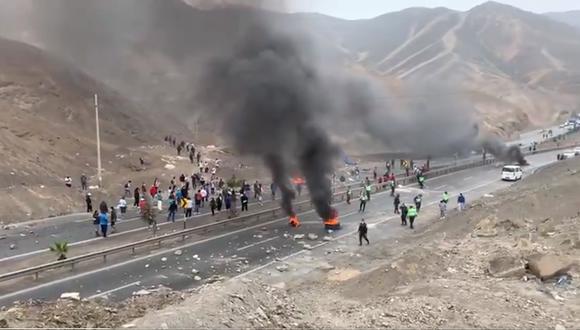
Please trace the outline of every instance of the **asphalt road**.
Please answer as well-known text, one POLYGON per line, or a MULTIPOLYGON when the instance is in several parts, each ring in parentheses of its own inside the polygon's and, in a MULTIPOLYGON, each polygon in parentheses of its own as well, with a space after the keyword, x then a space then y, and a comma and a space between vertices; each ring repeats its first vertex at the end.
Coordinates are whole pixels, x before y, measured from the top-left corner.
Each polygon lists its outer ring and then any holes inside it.
MULTIPOLYGON (((4 230, 0 237, 0 262, 29 256, 45 250, 56 241, 65 241, 72 245, 84 244, 100 238, 95 238, 91 215, 87 214, 77 214, 39 222, 31 227, 20 226, 10 230, 4 230), (11 245, 16 247, 10 250, 11 245)), ((129 207, 128 213, 118 221, 117 227, 118 235, 137 231, 146 230, 146 226, 138 216, 137 210, 129 207)), ((542 141, 541 130, 521 134, 521 138, 511 143, 522 143, 523 147, 529 145, 534 141, 542 141)), ((433 161, 434 165, 452 164, 456 161, 450 158, 438 161, 433 161)), ((206 202, 206 207, 201 209, 201 215, 192 217, 193 221, 201 216, 206 216, 210 213, 206 202)), ((552 129, 555 136, 567 131, 556 126, 547 129, 552 129)), ((255 201, 251 201, 250 209, 255 210, 259 209, 255 201)), ((164 223, 165 211, 158 218, 159 224, 164 223)), ((475 160, 481 156, 474 155, 462 161, 475 160)), ((270 208, 275 207, 275 203, 266 203, 263 208, 270 208)), ((178 212, 177 219, 184 219, 183 213, 178 212)))
MULTIPOLYGON (((373 195, 364 214, 357 213, 358 203, 336 205, 343 228, 330 234, 324 231, 321 221, 312 211, 300 215, 302 226, 296 230, 288 227, 286 217, 255 226, 229 228, 221 232, 214 232, 207 236, 198 236, 172 247, 154 251, 147 251, 132 257, 121 256, 116 260, 109 259, 108 263, 97 262, 93 265, 79 266, 73 271, 60 274, 42 276, 38 282, 28 278, 13 282, 0 284, 0 305, 8 305, 17 300, 58 298, 62 292, 80 292, 81 297, 96 297, 106 295, 109 299, 120 300, 143 288, 149 288, 163 285, 176 290, 181 290, 197 286, 213 276, 231 277, 252 271, 273 262, 278 258, 284 258, 305 250, 305 244, 315 247, 325 245, 324 236, 335 238, 355 231, 361 216, 376 221, 387 221, 387 225, 399 226, 399 220, 392 217, 392 199, 386 192, 373 195), (294 234, 318 234, 317 240, 293 239, 294 234), (199 273, 193 274, 191 269, 196 269, 199 273), (174 255, 179 248, 181 255, 174 255), (195 275, 200 276, 199 280, 193 279, 195 275)), ((455 206, 455 197, 460 191, 465 194, 468 202, 487 193, 509 186, 511 183, 500 181, 500 167, 488 166, 455 173, 428 180, 424 192, 424 208, 439 201, 444 190, 452 194, 452 205, 455 206)), ((555 161, 556 151, 527 157, 531 165, 524 169, 524 177, 536 169, 555 161)), ((410 203, 419 190, 413 187, 402 187, 399 191, 404 202, 410 203)), ((426 226, 429 222, 419 216, 416 222, 417 226, 426 226)), ((372 240, 372 228, 369 234, 372 240)))
MULTIPOLYGON (((57 241, 66 241, 72 246, 83 245, 103 238, 95 237, 95 228, 91 214, 86 213, 63 217, 63 219, 49 219, 45 222, 38 223, 33 226, 19 226, 13 229, 4 231, 0 240, 0 263, 8 262, 15 259, 20 259, 45 252, 51 244, 57 241), (14 245, 15 249, 10 249, 10 245, 14 245)), ((143 232, 147 230, 147 226, 139 217, 138 210, 129 206, 127 213, 123 216, 118 212, 119 218, 116 227, 117 233, 112 236, 128 235, 137 232, 143 232)), ((272 202, 270 194, 265 194, 265 199, 263 207, 259 206, 255 200, 250 196, 249 212, 280 207, 277 200, 272 202)), ((158 222, 166 231, 183 229, 181 224, 169 224, 165 221, 167 213, 165 208, 158 216, 158 222)), ((209 203, 205 203, 199 215, 188 218, 188 222, 194 223, 202 217, 206 219, 210 217, 209 203)), ((176 216, 176 221, 185 219, 183 211, 179 210, 176 216)), ((308 190, 304 188, 302 196, 297 201, 308 199, 308 190)), ((481 156, 474 156, 468 159, 464 159, 459 161, 473 161, 481 156)), ((457 161, 451 160, 446 160, 445 165, 451 165, 457 161)), ((339 189, 344 185, 336 184, 334 189, 339 189)), ((438 166, 442 166, 445 164, 439 161, 438 166)), ((239 200, 236 207, 240 209, 239 200)), ((366 176, 363 172, 362 177, 366 176)))

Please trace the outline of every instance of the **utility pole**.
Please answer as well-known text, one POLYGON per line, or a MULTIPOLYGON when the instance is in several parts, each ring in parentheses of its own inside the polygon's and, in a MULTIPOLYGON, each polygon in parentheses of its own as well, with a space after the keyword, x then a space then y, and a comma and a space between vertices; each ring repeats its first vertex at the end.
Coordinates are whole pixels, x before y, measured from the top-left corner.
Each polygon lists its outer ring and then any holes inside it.
POLYGON ((102 188, 102 171, 101 160, 100 139, 99 117, 98 98, 98 96, 95 92, 94 97, 95 112, 96 122, 96 127, 97 149, 97 167, 98 165, 97 173, 99 188, 102 188))

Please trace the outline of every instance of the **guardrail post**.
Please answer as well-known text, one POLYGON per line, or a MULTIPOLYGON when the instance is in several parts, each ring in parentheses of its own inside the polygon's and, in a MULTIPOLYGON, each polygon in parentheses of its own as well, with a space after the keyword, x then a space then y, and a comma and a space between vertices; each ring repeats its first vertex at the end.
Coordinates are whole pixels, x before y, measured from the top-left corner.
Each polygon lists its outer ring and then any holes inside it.
POLYGON ((136 253, 135 248, 134 246, 132 249, 132 254, 134 255, 136 253))
POLYGON ((103 256, 103 262, 107 263, 106 262, 107 255, 106 254, 104 255, 103 256))
POLYGON ((39 272, 35 272, 34 277, 35 280, 38 280, 39 278, 39 272))
POLYGON ((71 271, 75 270, 74 269, 75 264, 73 263, 71 263, 71 271))
POLYGON ((183 224, 183 228, 184 230, 187 229, 187 223, 186 219, 184 219, 183 224))

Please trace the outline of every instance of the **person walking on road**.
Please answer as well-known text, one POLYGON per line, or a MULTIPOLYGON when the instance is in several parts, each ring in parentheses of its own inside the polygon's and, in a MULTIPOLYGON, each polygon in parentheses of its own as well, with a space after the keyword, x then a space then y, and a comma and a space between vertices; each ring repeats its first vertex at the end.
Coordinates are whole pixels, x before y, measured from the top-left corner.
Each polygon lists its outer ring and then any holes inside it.
POLYGON ((195 195, 194 194, 195 204, 195 214, 199 214, 200 213, 200 209, 202 204, 202 197, 201 192, 199 189, 195 195))
POLYGON ((416 207, 416 212, 419 213, 421 208, 422 200, 422 194, 418 194, 414 199, 415 209, 416 207))
POLYGON ((463 194, 461 193, 460 193, 457 200, 458 204, 458 208, 460 212, 461 211, 465 210, 465 206, 466 200, 463 194))
POLYGON ((446 205, 449 201, 449 195, 447 191, 446 190, 443 194, 442 199, 442 200, 446 205))
POLYGON ((422 173, 419 173, 418 176, 418 181, 420 189, 424 189, 425 177, 422 173))
POLYGON ((410 205, 408 209, 408 216, 410 225, 410 229, 414 229, 414 222, 415 220, 418 215, 418 210, 412 205, 410 205))
POLYGON ((390 192, 391 190, 390 196, 394 196, 395 194, 395 181, 393 180, 389 180, 390 192))
POLYGON ((395 214, 399 214, 400 197, 400 194, 397 194, 395 197, 393 202, 394 206, 394 212, 395 214))
POLYGON ((365 191, 367 196, 367 200, 370 201, 371 197, 371 193, 372 187, 370 183, 371 182, 367 183, 365 187, 365 191))
POLYGON ((362 190, 359 199, 360 199, 359 212, 365 212, 366 208, 366 205, 368 198, 367 192, 364 190, 362 190))
POLYGON ((99 216, 99 222, 102 236, 104 237, 102 238, 106 238, 107 236, 108 225, 109 221, 107 212, 101 212, 99 216))
POLYGON ((90 192, 86 194, 86 197, 85 202, 86 200, 86 205, 87 213, 89 213, 93 212, 93 208, 92 203, 91 194, 90 192))
POLYGON ((408 209, 405 203, 402 203, 400 207, 401 225, 405 226, 407 225, 407 221, 408 209))
POLYGON ((111 232, 114 233, 116 232, 116 227, 115 227, 117 219, 117 215, 116 211, 114 207, 111 207, 110 210, 110 216, 111 230, 112 228, 111 232))
POLYGON ((241 197, 241 211, 248 211, 248 204, 249 200, 245 192, 241 197))
POLYGON ((368 228, 365 222, 364 218, 362 218, 358 228, 359 240, 359 246, 363 246, 362 245, 363 238, 366 242, 368 246, 370 243, 367 236, 368 228))
POLYGON ((124 198, 126 198, 130 196, 131 190, 131 185, 132 181, 130 180, 128 180, 126 184, 125 182, 124 189, 124 198))
POLYGON ((439 202, 440 218, 441 219, 445 219, 446 216, 447 204, 444 200, 442 200, 439 202))

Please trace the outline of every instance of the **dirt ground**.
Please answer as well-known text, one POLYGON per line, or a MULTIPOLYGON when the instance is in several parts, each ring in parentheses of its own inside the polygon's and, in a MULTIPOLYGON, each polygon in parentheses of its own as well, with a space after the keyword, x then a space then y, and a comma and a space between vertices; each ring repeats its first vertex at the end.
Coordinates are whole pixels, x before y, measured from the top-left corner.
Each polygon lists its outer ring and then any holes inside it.
POLYGON ((362 251, 350 244, 331 248, 320 254, 314 252, 284 261, 289 269, 281 272, 272 267, 231 281, 206 287, 183 303, 149 315, 128 325, 139 327, 199 327, 268 328, 272 327, 329 328, 377 327, 398 328, 573 328, 580 324, 580 286, 578 263, 580 259, 580 208, 576 202, 579 198, 580 160, 574 159, 547 168, 491 198, 485 198, 472 204, 467 212, 451 215, 446 221, 438 221, 403 240, 383 240, 362 251))
POLYGON ((222 282, 207 284, 189 294, 169 292, 133 299, 118 305, 101 302, 59 300, 55 303, 43 304, 28 303, 15 306, 0 315, 0 324, 36 326, 187 328, 195 327, 218 328, 360 328, 375 327, 398 328, 573 328, 580 324, 580 285, 578 263, 580 259, 580 208, 576 202, 580 197, 580 159, 571 159, 548 167, 503 191, 474 202, 465 213, 453 213, 445 220, 434 221, 411 234, 389 239, 373 238, 372 247, 361 249, 349 239, 331 242, 328 246, 289 258, 247 275, 222 282))

